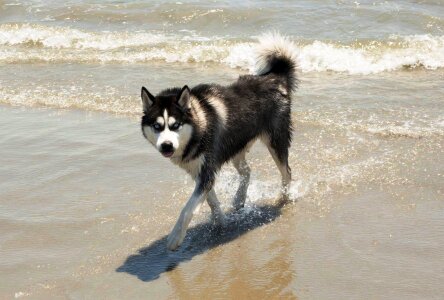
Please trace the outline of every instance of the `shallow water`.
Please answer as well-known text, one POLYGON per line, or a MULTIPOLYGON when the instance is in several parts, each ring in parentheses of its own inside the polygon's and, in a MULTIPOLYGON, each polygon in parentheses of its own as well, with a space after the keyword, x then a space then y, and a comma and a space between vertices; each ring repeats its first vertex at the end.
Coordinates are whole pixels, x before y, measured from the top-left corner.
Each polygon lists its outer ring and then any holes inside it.
POLYGON ((0 1, 0 298, 87 298, 279 298, 324 299, 334 298, 443 299, 444 255, 444 82, 444 7, 440 1, 337 1, 326 4, 318 1, 241 2, 170 1, 68 1, 0 1), (209 209, 205 206, 197 215, 179 252, 165 252, 165 239, 193 188, 190 178, 158 154, 142 137, 138 121, 141 111, 139 88, 145 84, 153 93, 170 86, 195 85, 201 82, 229 83, 252 68, 252 51, 258 35, 273 28, 289 35, 299 47, 299 88, 293 99, 294 139, 289 157, 294 176, 290 193, 293 203, 284 207, 277 205, 279 174, 263 145, 255 145, 247 158, 253 170, 246 208, 238 213, 229 212, 238 178, 231 165, 223 168, 215 189, 230 220, 227 230, 221 231, 209 224, 209 209))

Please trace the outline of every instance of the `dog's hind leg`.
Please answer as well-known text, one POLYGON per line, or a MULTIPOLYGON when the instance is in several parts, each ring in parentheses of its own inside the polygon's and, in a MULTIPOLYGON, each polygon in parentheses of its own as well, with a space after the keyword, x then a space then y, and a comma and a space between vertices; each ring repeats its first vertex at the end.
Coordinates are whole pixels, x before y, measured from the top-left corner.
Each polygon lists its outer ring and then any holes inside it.
POLYGON ((282 181, 282 199, 285 204, 289 199, 289 193, 291 178, 291 169, 288 162, 289 150, 288 152, 289 146, 289 142, 284 140, 281 142, 274 140, 272 140, 267 136, 262 139, 262 140, 267 147, 273 159, 276 164, 281 175, 282 181))
POLYGON ((221 225, 219 226, 224 226, 226 222, 225 223, 225 218, 219 202, 213 187, 208 194, 207 199, 207 201, 211 209, 212 215, 212 217, 216 224, 221 225))
POLYGON ((244 150, 236 155, 233 159, 233 164, 240 176, 240 183, 237 191, 234 198, 233 204, 234 210, 238 210, 244 207, 245 202, 250 179, 250 173, 251 171, 245 159, 245 155, 248 150, 244 150))

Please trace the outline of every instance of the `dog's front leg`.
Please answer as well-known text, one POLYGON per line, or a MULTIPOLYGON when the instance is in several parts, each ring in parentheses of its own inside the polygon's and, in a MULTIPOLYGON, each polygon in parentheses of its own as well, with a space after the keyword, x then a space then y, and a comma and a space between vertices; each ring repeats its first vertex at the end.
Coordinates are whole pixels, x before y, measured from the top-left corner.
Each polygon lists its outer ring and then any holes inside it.
POLYGON ((167 242, 167 247, 169 250, 173 250, 177 249, 180 245, 185 237, 187 228, 192 218, 194 213, 199 209, 201 204, 206 198, 208 194, 208 189, 205 189, 201 181, 197 180, 196 182, 196 186, 190 198, 187 203, 183 209, 177 222, 172 231, 168 237, 167 242))

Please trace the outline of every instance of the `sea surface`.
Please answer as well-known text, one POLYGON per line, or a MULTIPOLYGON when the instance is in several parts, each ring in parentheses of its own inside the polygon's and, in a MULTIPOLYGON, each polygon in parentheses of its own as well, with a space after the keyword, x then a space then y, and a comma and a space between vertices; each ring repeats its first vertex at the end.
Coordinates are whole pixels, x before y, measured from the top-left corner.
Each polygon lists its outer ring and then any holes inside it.
POLYGON ((444 0, 348 1, 22 1, 0 0, 0 299, 220 299, 225 298, 248 299, 444 299, 444 47, 444 0), (224 230, 211 226, 209 207, 204 207, 195 217, 182 247, 176 252, 165 251, 165 239, 194 186, 186 174, 156 152, 141 136, 139 121, 141 113, 140 87, 145 85, 153 94, 167 87, 213 82, 226 85, 253 70, 256 39, 267 31, 285 34, 297 45, 299 88, 293 98, 294 139, 289 159, 293 174, 290 205, 278 206, 279 174, 264 146, 256 144, 247 157, 253 172, 246 207, 238 213, 231 212, 231 201, 239 181, 233 166, 227 165, 220 174, 215 189, 230 222, 224 230))

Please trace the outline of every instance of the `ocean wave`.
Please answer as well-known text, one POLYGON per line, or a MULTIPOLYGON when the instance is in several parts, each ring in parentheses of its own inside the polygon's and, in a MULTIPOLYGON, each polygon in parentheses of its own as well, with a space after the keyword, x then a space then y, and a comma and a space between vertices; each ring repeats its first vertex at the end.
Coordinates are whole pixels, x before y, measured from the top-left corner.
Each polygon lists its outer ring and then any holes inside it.
POLYGON ((408 125, 398 126, 369 126, 361 128, 362 131, 366 132, 385 138, 406 138, 419 139, 427 137, 431 137, 435 136, 440 137, 444 135, 443 127, 439 127, 439 123, 435 123, 431 122, 431 123, 428 127, 410 126, 406 123, 408 125))
MULTIPOLYGON (((255 45, 255 36, 248 39, 238 39, 226 37, 203 37, 190 30, 176 33, 148 32, 105 32, 93 32, 64 27, 51 27, 34 24, 2 24, 0 28, 0 63, 29 63, 38 62, 61 63, 65 62, 76 63, 142 63, 154 61, 197 63, 214 63, 250 71, 254 69, 255 45)), ((422 67, 428 69, 444 68, 444 36, 423 35, 401 36, 392 35, 385 40, 357 41, 351 44, 323 41, 299 41, 294 39, 299 53, 298 58, 299 69, 303 72, 324 72, 329 71, 353 74, 370 74, 409 68, 422 67)))
POLYGON ((119 95, 117 87, 108 86, 97 92, 85 91, 76 85, 70 86, 62 86, 57 89, 48 88, 43 86, 31 89, 24 89, 16 90, 0 86, 0 104, 5 104, 13 106, 28 107, 47 107, 61 109, 81 109, 91 111, 98 111, 133 117, 138 117, 141 113, 140 102, 139 98, 129 95, 119 95))
POLYGON ((310 110, 298 115, 295 119, 301 123, 312 124, 331 129, 334 128, 351 134, 352 132, 371 135, 382 138, 407 138, 411 139, 434 138, 442 138, 444 135, 444 119, 440 117, 421 116, 421 114, 404 110, 400 108, 387 114, 388 110, 383 110, 370 114, 363 114, 355 110, 351 115, 345 112, 322 110, 322 112, 317 112, 310 110))

